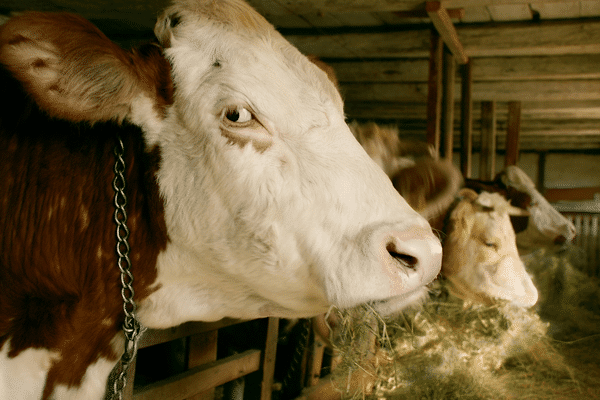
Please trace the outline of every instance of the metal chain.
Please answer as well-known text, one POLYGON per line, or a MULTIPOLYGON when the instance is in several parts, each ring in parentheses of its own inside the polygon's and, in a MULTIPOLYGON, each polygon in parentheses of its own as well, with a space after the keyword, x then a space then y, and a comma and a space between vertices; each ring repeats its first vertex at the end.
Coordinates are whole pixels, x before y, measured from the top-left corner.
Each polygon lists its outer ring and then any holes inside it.
POLYGON ((301 324, 298 342, 294 348, 294 353, 287 373, 282 383, 283 398, 290 398, 297 397, 298 393, 302 390, 303 384, 299 380, 301 376, 301 369, 304 353, 308 345, 309 335, 311 331, 311 321, 308 319, 300 319, 299 324, 301 324))
POLYGON ((126 167, 123 157, 124 151, 124 143, 118 134, 114 152, 116 159, 114 169, 113 189, 115 193, 114 202, 115 207, 114 220, 117 226, 116 230, 117 242, 116 250, 118 257, 118 266, 121 273, 121 293, 125 318, 122 328, 125 336, 124 351, 120 361, 121 367, 117 377, 114 382, 112 400, 122 400, 123 391, 127 383, 127 372, 130 365, 137 353, 138 340, 145 329, 136 318, 137 307, 134 300, 133 277, 131 270, 131 262, 129 257, 130 247, 128 242, 129 232, 127 225, 127 214, 126 210, 127 200, 125 192, 126 182, 124 174, 126 167))

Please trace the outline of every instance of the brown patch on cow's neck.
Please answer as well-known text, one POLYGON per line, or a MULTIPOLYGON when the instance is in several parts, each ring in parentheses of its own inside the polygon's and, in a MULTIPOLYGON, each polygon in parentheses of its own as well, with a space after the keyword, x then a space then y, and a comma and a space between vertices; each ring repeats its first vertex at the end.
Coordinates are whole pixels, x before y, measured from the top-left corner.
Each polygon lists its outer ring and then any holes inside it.
POLYGON ((156 261, 159 253, 166 247, 168 239, 162 201, 160 197, 156 177, 160 162, 160 151, 158 147, 146 149, 141 129, 128 124, 120 125, 114 122, 73 124, 66 121, 50 118, 35 105, 16 81, 0 66, 0 85, 5 92, 0 101, 0 148, 5 149, 0 160, 0 265, 0 347, 10 343, 8 357, 15 357, 28 348, 45 348, 60 354, 60 360, 53 364, 48 374, 43 399, 49 398, 57 385, 78 386, 89 366, 100 358, 117 361, 111 342, 120 329, 123 318, 119 271, 117 265, 112 181, 115 158, 113 152, 115 143, 114 132, 119 130, 125 145, 125 154, 132 271, 134 278, 135 300, 139 302, 151 293, 151 286, 156 280, 156 261))

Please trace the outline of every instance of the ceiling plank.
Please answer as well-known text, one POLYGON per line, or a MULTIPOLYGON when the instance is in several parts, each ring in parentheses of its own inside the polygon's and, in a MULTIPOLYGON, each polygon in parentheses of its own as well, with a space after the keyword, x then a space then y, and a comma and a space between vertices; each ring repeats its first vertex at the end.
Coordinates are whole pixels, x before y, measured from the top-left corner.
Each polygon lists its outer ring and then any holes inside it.
MULTIPOLYGON (((530 56, 581 54, 600 54, 600 20, 588 20, 584 21, 555 21, 544 23, 516 23, 497 24, 493 26, 458 26, 456 30, 465 52, 469 57, 530 56)), ((359 33, 350 33, 323 31, 316 34, 310 29, 300 34, 296 31, 287 35, 288 40, 305 53, 330 58, 428 58, 429 40, 428 29, 404 30, 381 32, 381 28, 365 28, 359 33)))
MULTIPOLYGON (((515 57, 488 57, 471 59, 473 80, 478 81, 545 80, 594 79, 600 79, 600 54, 582 54, 580 55, 538 56, 530 57, 521 56, 515 57)), ((427 82, 427 59, 364 60, 359 61, 331 60, 325 60, 335 70, 339 81, 344 82, 427 82)))
MULTIPOLYGON (((522 102, 521 114, 523 119, 532 119, 553 121, 573 119, 584 120, 596 120, 595 123, 600 126, 597 121, 600 117, 600 99, 590 101, 530 101, 522 102)), ((347 100, 345 104, 346 114, 353 118, 399 119, 424 118, 426 111, 425 103, 371 101, 367 102, 347 100)), ((507 102, 497 102, 497 112, 500 119, 505 117, 508 111, 507 102)), ((479 117, 478 113, 480 109, 479 102, 474 103, 472 120, 477 120, 479 117)))
MULTIPOLYGON (((562 81, 511 81, 489 82, 473 82, 473 100, 482 101, 486 100, 507 101, 580 100, 600 100, 600 80, 566 80, 562 81)), ((427 95, 427 84, 421 83, 341 83, 341 91, 346 101, 387 101, 410 102, 425 102, 427 95)))
POLYGON ((447 47, 454 56, 459 64, 466 64, 468 60, 455 28, 446 9, 441 4, 439 1, 428 1, 426 4, 426 11, 430 18, 434 26, 447 47))

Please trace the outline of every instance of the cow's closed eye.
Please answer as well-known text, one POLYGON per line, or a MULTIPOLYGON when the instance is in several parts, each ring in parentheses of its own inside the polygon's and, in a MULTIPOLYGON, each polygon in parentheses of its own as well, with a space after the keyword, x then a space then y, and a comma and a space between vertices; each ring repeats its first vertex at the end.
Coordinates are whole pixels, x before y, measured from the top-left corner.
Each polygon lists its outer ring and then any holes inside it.
POLYGON ((272 143, 273 139, 270 133, 259 121, 250 109, 242 106, 232 106, 224 109, 221 118, 221 134, 225 137, 233 144, 243 147, 250 141, 255 149, 262 152, 268 148, 272 143))

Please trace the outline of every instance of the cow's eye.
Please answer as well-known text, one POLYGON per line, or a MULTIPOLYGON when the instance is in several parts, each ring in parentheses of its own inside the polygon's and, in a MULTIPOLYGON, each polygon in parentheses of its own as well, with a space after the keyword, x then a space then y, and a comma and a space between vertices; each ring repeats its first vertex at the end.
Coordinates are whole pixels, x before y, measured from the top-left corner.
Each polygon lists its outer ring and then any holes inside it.
POLYGON ((254 113, 248 108, 239 105, 225 108, 222 112, 221 117, 221 134, 228 139, 230 143, 234 143, 244 147, 249 141, 258 151, 265 151, 271 144, 273 139, 270 133, 261 123, 254 113))
POLYGON ((244 124, 251 121, 253 117, 252 113, 244 107, 234 107, 236 108, 227 109, 224 116, 228 121, 239 124, 244 124))

